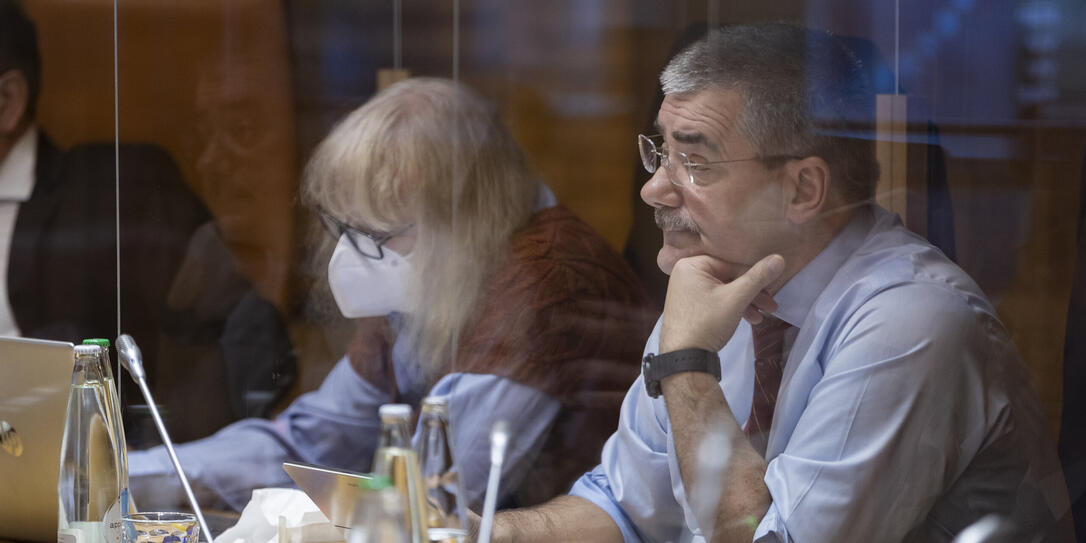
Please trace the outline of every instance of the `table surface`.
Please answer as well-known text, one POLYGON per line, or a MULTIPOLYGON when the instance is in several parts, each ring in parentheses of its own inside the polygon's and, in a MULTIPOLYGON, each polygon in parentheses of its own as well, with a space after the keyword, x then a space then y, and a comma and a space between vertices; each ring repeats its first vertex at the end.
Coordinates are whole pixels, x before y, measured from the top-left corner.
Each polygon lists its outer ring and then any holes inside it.
MULTIPOLYGON (((213 536, 217 536, 227 529, 235 525, 240 517, 239 513, 231 511, 207 510, 203 510, 204 516, 213 536)), ((0 543, 25 543, 15 540, 0 538, 0 543)), ((56 539, 52 539, 43 543, 54 543, 56 539)), ((181 511, 184 512, 192 512, 190 511, 181 511)))

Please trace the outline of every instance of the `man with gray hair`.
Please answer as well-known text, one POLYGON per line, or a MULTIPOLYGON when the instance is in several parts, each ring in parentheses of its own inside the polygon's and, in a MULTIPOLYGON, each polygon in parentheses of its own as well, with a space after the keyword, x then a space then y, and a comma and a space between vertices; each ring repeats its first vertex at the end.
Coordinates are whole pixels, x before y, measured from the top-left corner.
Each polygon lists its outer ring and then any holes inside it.
POLYGON ((638 136, 643 165, 654 174, 641 191, 664 235, 657 263, 670 277, 664 312, 646 346, 643 371, 624 399, 618 429, 603 448, 600 465, 577 481, 570 494, 535 508, 499 513, 493 530, 497 541, 946 541, 991 513, 1013 541, 1069 541, 1068 498, 1045 419, 1010 338, 978 286, 937 249, 905 229, 898 218, 871 202, 877 174, 872 133, 873 97, 862 67, 848 49, 828 34, 777 22, 715 31, 674 58, 660 77, 665 96, 656 120, 659 134, 638 136))

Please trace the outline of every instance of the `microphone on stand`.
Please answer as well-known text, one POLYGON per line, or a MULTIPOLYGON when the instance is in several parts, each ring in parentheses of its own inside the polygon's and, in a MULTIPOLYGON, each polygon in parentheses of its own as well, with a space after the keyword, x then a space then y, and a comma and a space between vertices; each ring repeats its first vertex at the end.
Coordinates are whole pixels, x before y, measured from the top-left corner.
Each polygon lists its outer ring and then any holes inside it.
POLYGON ((509 425, 503 420, 499 420, 494 425, 490 434, 491 442, 491 467, 487 483, 483 513, 481 519, 479 536, 476 543, 489 543, 490 539, 498 494, 499 481, 506 451, 510 438, 509 425))
POLYGON ((208 543, 214 542, 212 536, 186 476, 180 464, 172 442, 163 423, 146 381, 146 375, 143 365, 141 352, 130 335, 122 334, 117 339, 115 344, 121 363, 138 385, 147 403, 156 426, 164 444, 174 468, 180 479, 190 504, 208 543))

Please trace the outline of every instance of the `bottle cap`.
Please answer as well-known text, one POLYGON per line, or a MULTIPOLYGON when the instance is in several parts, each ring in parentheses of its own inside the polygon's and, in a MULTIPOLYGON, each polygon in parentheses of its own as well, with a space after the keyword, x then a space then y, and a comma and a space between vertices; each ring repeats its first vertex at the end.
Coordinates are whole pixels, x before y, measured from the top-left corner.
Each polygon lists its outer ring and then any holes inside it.
POLYGON ((448 406, 449 402, 448 396, 443 395, 441 396, 430 396, 426 397, 423 401, 423 406, 448 406))
POLYGON ((110 345, 110 341, 108 339, 100 338, 90 338, 88 339, 84 339, 82 343, 85 345, 96 345, 107 349, 110 345))
POLYGON ((375 475, 369 478, 362 479, 362 486, 364 490, 377 491, 392 487, 391 482, 387 477, 379 475, 375 475))
POLYGON ((411 406, 404 404, 384 404, 379 407, 379 415, 382 417, 388 416, 392 417, 407 418, 411 416, 412 409, 411 406))
POLYGON ((432 419, 435 417, 443 419, 448 419, 449 405, 448 396, 432 396, 424 398, 422 405, 421 410, 423 419, 432 419))
POLYGON ((101 352, 101 348, 97 345, 89 345, 85 344, 75 346, 74 350, 76 355, 89 355, 91 354, 96 355, 101 352))

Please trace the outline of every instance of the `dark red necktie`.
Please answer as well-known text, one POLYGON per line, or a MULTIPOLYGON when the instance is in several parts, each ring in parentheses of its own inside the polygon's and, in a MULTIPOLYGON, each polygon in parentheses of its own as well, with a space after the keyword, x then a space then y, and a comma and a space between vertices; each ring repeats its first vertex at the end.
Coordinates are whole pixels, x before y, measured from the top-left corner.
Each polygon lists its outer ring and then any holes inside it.
POLYGON ((765 455, 769 433, 784 368, 783 352, 784 334, 791 326, 786 322, 773 317, 765 317, 761 323, 752 325, 752 334, 755 357, 755 379, 750 416, 743 430, 749 438, 752 445, 760 454, 765 455))

